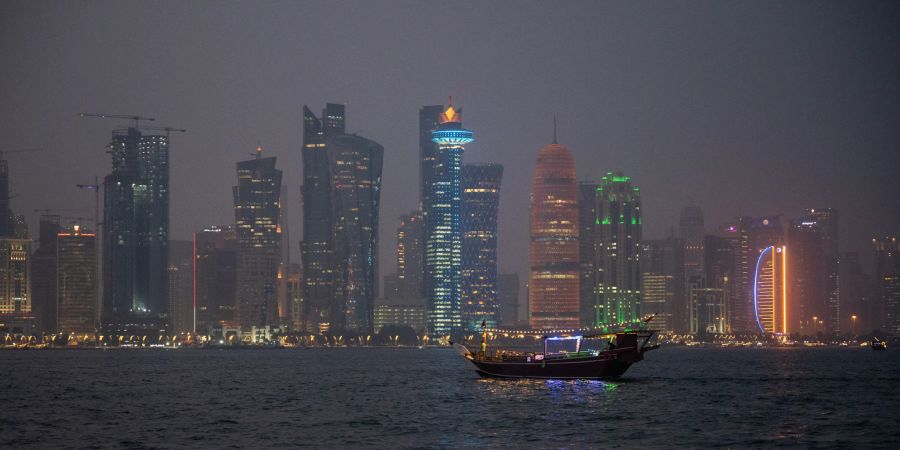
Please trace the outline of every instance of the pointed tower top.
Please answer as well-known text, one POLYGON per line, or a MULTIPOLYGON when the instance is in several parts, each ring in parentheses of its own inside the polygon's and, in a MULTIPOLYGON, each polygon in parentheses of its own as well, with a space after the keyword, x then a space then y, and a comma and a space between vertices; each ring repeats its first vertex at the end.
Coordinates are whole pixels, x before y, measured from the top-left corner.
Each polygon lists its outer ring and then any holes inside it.
POLYGON ((439 116, 439 123, 443 124, 450 122, 461 123, 461 116, 460 111, 455 110, 452 105, 452 96, 448 96, 448 106, 446 110, 439 116))
POLYGON ((553 139, 552 143, 554 144, 558 144, 557 137, 557 117, 555 113, 554 112, 553 121, 553 139))

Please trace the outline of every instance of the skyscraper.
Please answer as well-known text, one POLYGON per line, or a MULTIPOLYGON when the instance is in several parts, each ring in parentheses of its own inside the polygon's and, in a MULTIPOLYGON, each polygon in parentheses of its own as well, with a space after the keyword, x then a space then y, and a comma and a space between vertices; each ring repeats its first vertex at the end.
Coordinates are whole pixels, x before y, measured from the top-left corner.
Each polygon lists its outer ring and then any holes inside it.
POLYGON ((280 197, 282 172, 276 169, 276 157, 262 157, 262 149, 258 147, 255 159, 236 163, 238 183, 233 189, 236 234, 238 247, 237 286, 237 320, 245 328, 279 325, 276 292, 278 269, 281 258, 280 197))
POLYGON ((102 324, 106 335, 146 335, 156 337, 167 329, 168 297, 169 187, 169 138, 161 135, 144 135, 135 127, 126 130, 114 130, 109 148, 112 158, 112 172, 104 178, 104 219, 103 271, 104 277, 102 324))
POLYGON ((824 318, 826 330, 830 332, 840 332, 843 313, 840 308, 841 304, 840 294, 839 267, 838 210, 830 208, 811 208, 806 210, 799 220, 799 224, 804 228, 816 230, 819 238, 821 250, 821 262, 818 270, 822 271, 820 283, 824 283, 821 289, 824 296, 824 310, 820 316, 824 318))
POLYGON ((369 334, 374 333, 374 306, 377 295, 376 270, 377 261, 378 221, 384 148, 374 141, 355 135, 337 134, 327 136, 326 145, 331 166, 332 186, 332 205, 334 209, 334 252, 336 263, 337 284, 334 321, 338 330, 369 334))
POLYGON ((56 214, 41 214, 39 221, 39 246, 32 256, 31 261, 32 298, 33 310, 43 333, 57 333, 58 320, 57 315, 57 235, 61 231, 60 222, 60 216, 56 214))
POLYGON ((531 327, 536 329, 575 328, 580 325, 579 284, 580 269, 579 264, 579 228, 578 191, 574 162, 569 150, 557 143, 554 135, 554 142, 540 149, 536 164, 531 199, 530 224, 530 244, 529 319, 531 327))
MULTIPOLYGON (((401 304, 423 304, 424 252, 424 218, 419 210, 400 216, 400 223, 396 231, 397 243, 395 255, 397 267, 396 280, 396 297, 402 300, 401 304)), ((386 287, 385 297, 389 296, 386 287)))
POLYGON ((640 245, 642 237, 642 215, 639 189, 633 186, 630 178, 620 172, 610 173, 601 179, 598 188, 596 259, 599 279, 596 291, 598 295, 595 320, 598 325, 622 323, 639 320, 640 312, 639 305, 641 292, 640 245))
MULTIPOLYGON (((705 289, 717 289, 721 292, 724 313, 723 320, 723 328, 724 332, 732 331, 730 309, 733 303, 731 299, 735 294, 738 247, 736 233, 725 232, 722 236, 710 235, 705 236, 704 243, 704 259, 705 273, 702 284, 694 277, 685 281, 688 291, 688 299, 693 309, 694 298, 689 289, 701 286, 705 289)), ((691 321, 691 330, 695 328, 691 321)))
POLYGON ((812 221, 802 219, 792 223, 788 230, 788 241, 790 248, 789 270, 791 275, 790 297, 790 320, 793 331, 806 335, 815 334, 811 318, 826 318, 829 310, 827 273, 823 251, 822 230, 812 221))
POLYGON ((433 177, 435 157, 438 148, 437 143, 433 141, 433 133, 438 127, 444 108, 442 105, 431 105, 421 107, 419 111, 419 149, 420 155, 419 159, 420 163, 420 207, 424 209, 432 203, 429 200, 430 191, 429 187, 430 181, 433 177))
POLYGON ((55 272, 57 276, 57 323, 54 328, 57 332, 80 334, 96 332, 96 306, 96 236, 91 231, 83 229, 77 224, 59 231, 57 235, 57 264, 55 272))
POLYGON ((489 327, 496 327, 499 322, 500 308, 497 289, 497 249, 498 243, 497 230, 501 180, 503 173, 503 166, 499 164, 467 164, 462 167, 461 225, 462 243, 461 272, 461 294, 463 326, 471 330, 478 330, 483 320, 489 327))
POLYGON ((500 274, 498 277, 498 296, 500 304, 500 324, 503 326, 513 326, 517 324, 519 320, 519 278, 517 274, 514 273, 510 274, 500 274))
POLYGON ((885 332, 895 335, 900 335, 900 244, 895 237, 886 237, 879 239, 873 239, 873 243, 876 269, 876 280, 878 287, 879 305, 876 309, 876 313, 881 319, 876 321, 876 328, 880 328, 885 332))
POLYGON ((0 156, 0 237, 9 237, 13 235, 12 218, 13 215, 10 208, 9 173, 8 162, 0 156))
POLYGON ((684 279, 688 279, 693 276, 704 276, 704 236, 705 234, 703 213, 700 207, 694 206, 688 206, 682 209, 679 224, 679 236, 683 249, 684 279))
POLYGON ((168 293, 170 326, 169 330, 173 334, 177 333, 194 332, 193 279, 193 241, 171 240, 170 245, 168 282, 169 286, 168 293))
POLYGON ((302 189, 303 237, 300 244, 303 270, 303 297, 307 311, 303 314, 310 332, 327 332, 331 326, 335 315, 344 313, 335 307, 337 273, 334 249, 333 216, 330 165, 327 148, 327 137, 344 133, 345 127, 345 110, 343 105, 328 103, 323 111, 321 119, 317 118, 306 105, 303 109, 303 147, 302 151, 303 179, 302 189))
MULTIPOLYGON (((683 276, 684 276, 683 250, 685 246, 673 235, 663 239, 646 240, 642 243, 641 262, 642 277, 641 284, 641 315, 653 314, 655 318, 648 324, 652 329, 680 333, 688 332, 689 308, 683 276)), ((693 275, 695 279, 703 276, 693 275)))
POLYGON ((578 186, 579 228, 579 253, 580 275, 579 288, 580 322, 581 326, 592 326, 595 322, 595 306, 596 302, 595 291, 597 284, 598 274, 595 262, 596 251, 595 242, 596 232, 597 184, 593 182, 580 182, 578 186))
POLYGON ((29 268, 30 246, 31 240, 5 237, 0 239, 0 316, 10 316, 18 318, 30 317, 32 313, 32 307, 30 291, 30 273, 29 268))
POLYGON ((224 325, 235 325, 236 306, 238 251, 236 235, 233 226, 227 227, 209 227, 194 234, 194 331, 204 335, 209 335, 214 327, 224 325))
POLYGON ((444 336, 460 329, 462 325, 460 290, 461 238, 461 166, 465 145, 473 141, 473 133, 462 127, 460 113, 451 105, 440 115, 439 124, 432 134, 432 141, 436 144, 425 182, 423 210, 425 222, 425 291, 428 333, 434 338, 444 336))

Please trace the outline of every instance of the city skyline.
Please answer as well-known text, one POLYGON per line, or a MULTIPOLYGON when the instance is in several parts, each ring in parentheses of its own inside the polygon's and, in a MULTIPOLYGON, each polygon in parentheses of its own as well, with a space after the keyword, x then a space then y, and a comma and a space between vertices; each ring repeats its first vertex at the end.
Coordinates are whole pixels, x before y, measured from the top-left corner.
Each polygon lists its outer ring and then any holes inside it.
MULTIPOLYGON (((620 170, 640 180, 647 210, 645 236, 659 238, 676 222, 682 205, 703 206, 710 228, 740 215, 790 214, 812 206, 832 207, 843 212, 842 249, 858 252, 865 271, 873 270, 869 239, 895 233, 899 223, 897 200, 886 193, 899 191, 890 167, 891 143, 897 141, 898 104, 891 65, 873 67, 852 62, 889 55, 887 44, 862 33, 873 28, 890 35, 888 14, 860 13, 851 21, 839 21, 851 7, 834 3, 823 8, 823 29, 804 26, 804 7, 793 5, 777 11, 785 21, 771 24, 772 8, 739 6, 707 16, 722 34, 718 41, 697 40, 701 34, 681 26, 690 21, 690 10, 665 5, 643 18, 633 6, 561 5, 548 17, 537 4, 514 5, 513 10, 530 27, 567 23, 561 36, 543 43, 501 23, 490 29, 505 8, 475 13, 472 9, 413 4, 387 24, 403 22, 408 32, 395 35, 360 19, 379 14, 375 6, 359 5, 353 11, 318 11, 315 6, 291 7, 261 36, 233 23, 224 11, 207 18, 210 27, 192 40, 209 51, 209 59, 192 61, 198 47, 178 45, 187 40, 183 23, 160 18, 198 14, 198 6, 178 5, 165 13, 139 5, 85 6, 108 36, 155 35, 159 27, 168 32, 151 45, 176 51, 155 50, 138 39, 101 39, 66 21, 75 6, 62 5, 52 10, 7 6, 9 25, 0 52, 20 62, 1 75, 8 105, 0 107, 8 148, 44 147, 45 152, 9 156, 13 209, 26 214, 33 230, 38 220, 24 205, 53 208, 73 205, 91 211, 92 196, 73 187, 105 172, 104 139, 112 122, 77 119, 76 112, 148 113, 162 125, 177 125, 191 130, 171 138, 180 151, 172 155, 172 239, 186 239, 206 225, 228 223, 233 163, 259 143, 280 160, 291 200, 289 223, 296 234, 302 229, 299 199, 301 105, 337 101, 352 104, 354 128, 386 147, 379 257, 381 275, 393 272, 391 219, 416 208, 416 114, 419 107, 453 95, 466 107, 468 124, 480 133, 467 162, 496 162, 506 165, 505 186, 526 186, 539 144, 550 139, 553 112, 559 115, 559 135, 578 163, 578 180, 597 180, 608 171, 620 170), (512 36, 536 48, 528 63, 492 44, 472 52, 465 67, 447 67, 414 40, 429 41, 430 32, 413 19, 443 14, 457 20, 461 41, 448 41, 449 51, 459 55, 468 44, 512 36), (377 53, 370 43, 339 36, 335 45, 347 52, 339 59, 307 45, 300 37, 323 33, 309 17, 333 17, 339 13, 405 52, 377 53), (152 64, 178 68, 186 81, 209 78, 212 82, 189 93, 169 72, 149 80, 140 69, 152 64), (96 75, 102 66, 89 51, 97 47, 123 56, 128 73, 96 75), (215 41, 232 28, 250 44, 233 50, 250 63, 238 68, 215 41), (285 60, 250 52, 256 45, 282 49, 300 44, 285 60), (109 20, 135 7, 143 18, 128 27, 109 20), (376 65, 363 77, 345 69, 354 58, 376 65), (586 7, 604 19, 589 27, 576 13, 586 7), (774 68, 760 73, 753 70, 754 58, 775 59, 774 68), (404 72, 406 52, 424 62, 404 72), (631 21, 647 34, 643 38, 619 25, 631 21), (708 54, 707 61, 686 63, 682 56, 708 54), (819 41, 854 42, 824 50, 819 41), (59 89, 62 72, 76 93, 59 89), (319 58, 321 69, 295 65, 319 58), (594 47, 564 47, 565 42, 583 42, 594 47), (63 49, 67 57, 55 59, 51 47, 63 49), (684 45, 676 49, 664 43, 669 37, 684 45), (801 54, 806 68, 790 65, 801 54), (209 168, 199 177, 192 176, 198 166, 209 168), (137 84, 154 95, 135 94, 137 84), (655 66, 668 68, 659 75, 652 75, 655 66), (299 28, 287 24, 288 17, 298 21, 299 28), (57 67, 63 70, 39 71, 39 67, 57 67), (756 174, 766 171, 765 184, 756 174), (765 38, 765 33, 789 38, 765 38)), ((526 274, 525 254, 518 243, 527 238, 527 191, 512 188, 501 203, 499 271, 526 274)), ((267 9, 234 5, 252 23, 267 18, 267 9)))

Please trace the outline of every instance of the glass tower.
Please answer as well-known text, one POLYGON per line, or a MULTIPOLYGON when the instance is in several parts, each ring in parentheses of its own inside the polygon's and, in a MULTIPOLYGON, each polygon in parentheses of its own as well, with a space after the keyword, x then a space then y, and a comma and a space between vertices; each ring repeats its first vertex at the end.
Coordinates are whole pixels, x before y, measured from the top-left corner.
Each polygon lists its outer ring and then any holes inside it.
POLYGON ((465 164, 462 169, 462 202, 461 206, 462 222, 461 294, 463 326, 471 331, 478 331, 483 320, 490 327, 496 327, 499 322, 500 305, 498 301, 497 284, 497 228, 501 181, 504 167, 499 164, 465 164))
POLYGON ((461 237, 461 163, 465 145, 473 141, 473 133, 462 127, 460 114, 451 105, 440 115, 438 127, 432 132, 432 140, 436 145, 432 160, 428 167, 428 178, 424 179, 423 208, 425 215, 425 282, 428 332, 434 338, 445 336, 460 329, 462 324, 460 293, 461 237))
POLYGON ((632 186, 631 178, 619 172, 608 174, 602 178, 597 190, 597 217, 595 221, 597 228, 596 247, 597 251, 596 260, 598 272, 598 284, 596 290, 598 297, 595 307, 595 322, 597 326, 633 322, 640 318, 639 300, 641 295, 640 288, 641 281, 640 252, 642 233, 642 214, 639 188, 632 186))

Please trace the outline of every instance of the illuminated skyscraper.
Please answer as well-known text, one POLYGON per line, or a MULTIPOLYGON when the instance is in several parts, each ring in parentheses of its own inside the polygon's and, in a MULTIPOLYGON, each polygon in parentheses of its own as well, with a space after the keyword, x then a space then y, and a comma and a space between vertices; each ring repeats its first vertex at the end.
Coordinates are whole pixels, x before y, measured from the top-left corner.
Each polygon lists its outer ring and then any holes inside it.
POLYGON ((338 134, 328 136, 326 146, 331 167, 332 184, 331 188, 334 232, 334 249, 337 285, 333 321, 337 330, 368 334, 374 333, 374 306, 377 295, 376 278, 378 223, 384 148, 374 141, 356 135, 338 134))
POLYGON ((816 316, 816 320, 828 318, 828 299, 825 261, 823 253, 821 230, 816 226, 815 222, 802 219, 792 223, 788 230, 788 242, 790 246, 790 263, 791 283, 790 290, 791 298, 790 323, 793 331, 806 335, 814 334, 817 327, 812 325, 812 318, 816 316))
POLYGON ((433 133, 438 127, 444 108, 442 105, 431 105, 420 108, 419 115, 419 141, 420 163, 420 204, 422 209, 431 204, 429 199, 430 191, 428 186, 433 177, 435 157, 438 148, 437 143, 433 141, 433 133))
POLYGON ((73 333, 77 334, 92 333, 96 332, 96 311, 97 307, 96 286, 96 234, 75 225, 57 232, 57 266, 55 272, 57 276, 57 299, 56 306, 58 321, 55 330, 62 333, 73 333))
POLYGON ((703 212, 698 206, 689 206, 682 209, 679 225, 679 236, 683 249, 684 278, 688 279, 693 276, 704 276, 704 237, 705 233, 703 212))
POLYGON ((554 136, 554 142, 541 149, 536 162, 531 199, 530 224, 530 244, 529 319, 532 329, 576 328, 580 326, 579 283, 580 272, 579 261, 579 228, 578 191, 574 161, 568 149, 557 143, 554 136))
POLYGON ((193 242, 182 240, 170 240, 168 277, 169 289, 168 288, 170 330, 170 334, 194 332, 193 280, 193 242))
MULTIPOLYGON (((646 240, 642 243, 641 262, 642 277, 641 286, 641 315, 653 314, 654 318, 648 325, 653 329, 681 333, 688 332, 689 306, 685 295, 687 291, 684 284, 683 244, 673 234, 664 239, 646 240)), ((693 278, 703 278, 694 274, 693 278)))
POLYGON ((462 327, 460 292, 461 237, 461 164, 465 145, 473 141, 473 133, 462 127, 460 113, 455 110, 451 104, 440 116, 438 127, 432 132, 432 140, 436 145, 425 183, 423 210, 425 222, 425 295, 427 311, 427 329, 432 337, 446 336, 462 327))
POLYGON ((237 284, 237 320, 243 328, 271 326, 276 326, 279 322, 276 292, 278 270, 281 259, 280 196, 282 172, 276 169, 276 157, 261 158, 262 149, 258 147, 256 158, 236 163, 238 183, 233 189, 236 234, 238 247, 237 284))
POLYGON ((786 334, 790 332, 789 321, 789 304, 787 283, 788 279, 787 258, 787 247, 783 245, 779 246, 772 245, 762 249, 758 256, 754 271, 753 286, 753 294, 755 318, 758 333, 777 333, 786 334))
POLYGON ((19 317, 30 317, 32 313, 32 307, 30 291, 30 271, 29 262, 31 241, 26 239, 10 238, 0 238, 0 316, 19 317))
POLYGON ((462 231, 461 286, 462 317, 464 326, 470 330, 478 330, 483 320, 489 327, 496 327, 499 322, 500 307, 497 290, 497 229, 501 181, 503 173, 503 166, 499 164, 467 164, 462 167, 461 227, 462 231))
POLYGON ((621 173, 607 173, 598 185, 597 230, 596 244, 597 254, 598 283, 596 289, 598 300, 595 306, 595 320, 597 325, 604 325, 635 321, 639 319, 640 286, 641 280, 640 255, 642 234, 642 215, 639 189, 633 186, 630 178, 621 173))
POLYGON ((104 177, 103 296, 102 326, 106 335, 147 335, 155 337, 165 332, 168 325, 168 282, 169 204, 169 137, 160 135, 144 135, 136 128, 113 131, 109 152, 112 156, 112 173, 104 177))
POLYGON ((343 105, 328 103, 323 111, 321 119, 317 118, 307 106, 303 108, 304 135, 302 152, 303 174, 302 196, 303 212, 303 237, 301 243, 301 255, 304 278, 303 292, 304 306, 309 310, 304 313, 309 332, 321 332, 328 331, 335 315, 344 313, 334 305, 338 290, 336 285, 337 277, 334 249, 333 216, 330 167, 327 148, 327 139, 332 136, 345 133, 345 109, 343 105))

